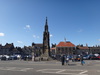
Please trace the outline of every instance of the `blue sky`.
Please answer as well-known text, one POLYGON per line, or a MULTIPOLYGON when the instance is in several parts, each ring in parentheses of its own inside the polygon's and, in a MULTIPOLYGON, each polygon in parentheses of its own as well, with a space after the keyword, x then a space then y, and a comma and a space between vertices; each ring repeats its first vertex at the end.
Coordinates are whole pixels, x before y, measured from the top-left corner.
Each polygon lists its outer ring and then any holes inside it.
POLYGON ((0 0, 0 43, 4 45, 7 43, 14 43, 15 46, 19 46, 21 47, 26 46, 30 46, 32 42, 38 43, 42 43, 43 41, 43 34, 46 17, 47 15, 48 19, 49 31, 51 36, 50 39, 50 43, 54 43, 58 44, 60 41, 64 41, 64 38, 68 39, 66 40, 71 42, 76 45, 80 44, 84 44, 85 46, 86 42, 89 46, 98 45, 100 45, 100 0, 0 0))

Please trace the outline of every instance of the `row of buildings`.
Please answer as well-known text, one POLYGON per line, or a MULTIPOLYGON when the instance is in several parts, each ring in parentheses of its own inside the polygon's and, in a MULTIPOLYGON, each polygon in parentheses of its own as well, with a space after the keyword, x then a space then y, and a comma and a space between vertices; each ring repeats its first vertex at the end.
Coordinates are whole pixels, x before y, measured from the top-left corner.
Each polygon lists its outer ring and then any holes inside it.
MULTIPOLYGON (((57 44, 52 44, 52 47, 50 49, 50 54, 53 55, 64 55, 62 54, 69 55, 74 55, 79 54, 77 55, 82 54, 100 54, 100 46, 87 47, 89 46, 87 45, 85 46, 81 45, 77 45, 77 46, 70 42, 71 41, 66 41, 64 42, 60 42, 56 45, 57 44)), ((11 55, 15 54, 26 55, 30 55, 41 56, 39 55, 43 54, 43 45, 42 43, 38 44, 40 43, 32 43, 32 46, 27 47, 27 46, 22 47, 24 48, 18 47, 14 47, 14 44, 13 43, 9 44, 7 42, 4 46, 0 45, 0 55, 11 55)))
POLYGON ((83 55, 90 54, 100 54, 100 46, 98 46, 88 47, 87 43, 86 46, 81 45, 77 45, 77 46, 70 42, 71 41, 66 41, 64 42, 60 42, 60 43, 56 45, 57 44, 53 45, 52 44, 51 53, 54 55, 64 55, 62 54, 69 55, 76 55, 85 54, 83 55))
POLYGON ((0 55, 20 55, 18 54, 23 55, 31 55, 31 54, 33 50, 31 46, 27 47, 27 46, 22 47, 24 48, 18 47, 14 47, 14 44, 12 43, 8 44, 10 43, 7 43, 3 46, 4 45, 0 44, 0 55))

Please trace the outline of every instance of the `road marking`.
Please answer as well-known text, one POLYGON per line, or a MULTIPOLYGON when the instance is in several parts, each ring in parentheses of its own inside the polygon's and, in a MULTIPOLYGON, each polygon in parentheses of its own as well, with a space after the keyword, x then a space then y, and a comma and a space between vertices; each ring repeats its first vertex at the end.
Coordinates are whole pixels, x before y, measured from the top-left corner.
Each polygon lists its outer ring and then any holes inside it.
POLYGON ((47 69, 40 69, 42 70, 37 70, 37 72, 42 71, 47 69))
POLYGON ((76 75, 89 75, 85 73, 89 71, 85 70, 78 70, 66 69, 40 69, 42 70, 37 70, 37 72, 48 73, 59 74, 63 74, 76 75))
POLYGON ((11 70, 17 68, 15 67, 0 67, 0 70, 11 70))
POLYGON ((36 70, 39 71, 44 71, 47 70, 45 71, 50 70, 58 70, 58 71, 63 69, 42 69, 40 70, 36 70))
POLYGON ((0 70, 4 70, 13 71, 21 71, 25 72, 34 68, 28 68, 16 67, 0 67, 0 70))
POLYGON ((19 71, 27 71, 32 69, 34 68, 25 68, 23 69, 19 71))
POLYGON ((82 74, 88 72, 87 70, 85 71, 84 71, 78 74, 82 74))
POLYGON ((100 72, 100 70, 97 70, 97 72, 100 72))
POLYGON ((67 71, 65 70, 59 70, 61 71, 57 71, 56 73, 60 73, 64 71, 67 71))
POLYGON ((70 75, 68 74, 73 75, 87 75, 89 74, 84 74, 72 73, 57 73, 60 74, 66 74, 70 75))

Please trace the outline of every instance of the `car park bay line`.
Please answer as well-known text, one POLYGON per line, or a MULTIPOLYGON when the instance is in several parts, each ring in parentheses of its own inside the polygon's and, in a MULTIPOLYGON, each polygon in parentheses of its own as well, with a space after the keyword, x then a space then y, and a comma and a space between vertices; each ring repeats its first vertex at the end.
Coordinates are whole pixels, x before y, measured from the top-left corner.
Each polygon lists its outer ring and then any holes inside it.
POLYGON ((78 74, 82 74, 88 72, 87 70, 85 71, 84 71, 78 74))
POLYGON ((25 73, 28 69, 29 70, 34 68, 25 68, 19 71, 25 71, 25 73))
POLYGON ((20 71, 25 72, 34 68, 28 68, 16 67, 0 67, 0 70, 4 70, 11 71, 20 71))
POLYGON ((72 75, 89 75, 84 73, 89 72, 87 70, 83 71, 85 70, 78 70, 66 69, 40 69, 42 70, 37 70, 38 73, 39 71, 43 73, 47 73, 58 74, 63 74, 66 75, 64 74, 72 75), (76 72, 77 71, 79 73, 72 73, 72 72, 76 72), (71 72, 67 72, 68 71, 69 71, 71 72), (54 72, 54 70, 55 70, 55 71, 54 72), (64 73, 64 72, 65 72, 66 73, 64 73))
POLYGON ((42 70, 37 70, 37 72, 42 71, 53 70, 54 70, 58 71, 63 69, 40 69, 42 70))
POLYGON ((61 74, 68 75, 66 74, 71 75, 87 75, 89 74, 85 74, 73 73, 58 73, 56 74, 61 74))
POLYGON ((100 72, 100 70, 97 70, 97 72, 100 72))
POLYGON ((59 70, 61 71, 57 71, 56 73, 59 73, 65 71, 67 70, 59 70))
POLYGON ((72 69, 40 69, 42 70, 37 70, 37 72, 40 71, 52 70, 56 70, 61 71, 61 70, 68 71, 83 71, 85 70, 81 70, 75 69, 76 70, 72 69))

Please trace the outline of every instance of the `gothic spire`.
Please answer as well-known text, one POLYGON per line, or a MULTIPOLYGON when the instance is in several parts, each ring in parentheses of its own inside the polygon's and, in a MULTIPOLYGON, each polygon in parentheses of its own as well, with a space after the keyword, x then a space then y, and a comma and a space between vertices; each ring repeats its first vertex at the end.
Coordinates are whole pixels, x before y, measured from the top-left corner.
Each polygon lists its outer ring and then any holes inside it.
POLYGON ((47 21, 47 17, 46 16, 46 21, 45 25, 48 25, 47 21))
POLYGON ((46 16, 45 28, 45 32, 48 32, 48 25, 47 18, 46 16))

